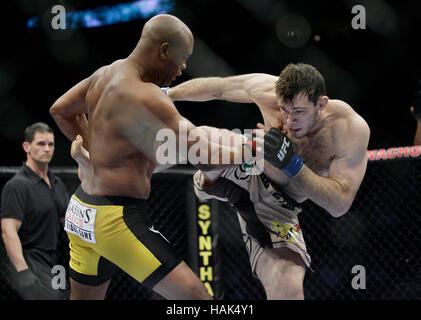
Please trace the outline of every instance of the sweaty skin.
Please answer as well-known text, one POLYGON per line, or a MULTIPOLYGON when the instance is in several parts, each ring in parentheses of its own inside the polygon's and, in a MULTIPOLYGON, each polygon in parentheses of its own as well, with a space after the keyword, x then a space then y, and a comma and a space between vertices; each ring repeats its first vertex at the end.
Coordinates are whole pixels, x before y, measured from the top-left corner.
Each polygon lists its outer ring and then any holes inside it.
MULTIPOLYGON (((285 104, 277 97, 274 87, 278 77, 266 74, 260 74, 256 73, 223 78, 215 77, 193 79, 170 89, 168 93, 173 101, 181 100, 188 101, 205 101, 217 99, 243 103, 255 103, 261 111, 265 125, 265 130, 275 127, 283 130, 293 142, 295 151, 304 161, 305 165, 296 176, 290 178, 265 161, 265 172, 271 180, 282 186, 284 191, 300 203, 309 199, 325 209, 333 216, 337 217, 342 215, 348 211, 364 176, 367 163, 367 150, 369 138, 369 128, 366 122, 346 103, 340 100, 329 100, 327 96, 320 97, 316 106, 311 103, 306 96, 298 95, 290 105, 285 104)), ((214 172, 212 176, 208 174, 209 180, 216 180, 218 175, 214 172)))
MULTIPOLYGON (((315 106, 304 94, 298 94, 290 104, 286 103, 276 94, 275 84, 279 77, 265 74, 247 74, 223 78, 199 78, 188 81, 169 89, 168 94, 172 100, 203 101, 218 99, 243 103, 255 103, 261 111, 265 125, 258 124, 258 128, 263 128, 267 131, 272 127, 278 128, 291 139, 295 151, 304 161, 304 165, 295 176, 289 177, 280 170, 266 161, 264 163, 264 172, 274 182, 281 186, 283 191, 299 202, 309 199, 330 213, 333 217, 339 217, 348 211, 364 176, 367 164, 367 149, 369 137, 369 128, 366 122, 345 102, 338 100, 329 100, 327 96, 320 96, 315 106)), ((304 299, 304 289, 303 285, 306 266, 300 255, 286 247, 264 248, 256 262, 254 271, 264 288, 268 299, 304 299)), ((219 178, 222 170, 204 172, 205 180, 203 188, 211 187, 219 178)))
MULTIPOLYGON (((125 196, 144 199, 148 198, 151 189, 150 182, 151 176, 157 164, 155 157, 157 146, 155 142, 156 132, 163 128, 167 128, 179 135, 179 122, 184 121, 187 126, 187 133, 196 128, 191 122, 181 116, 170 99, 161 90, 158 86, 167 86, 186 69, 186 61, 192 53, 194 40, 191 31, 180 20, 168 15, 159 15, 148 21, 145 25, 140 39, 134 51, 125 59, 119 60, 96 71, 93 75, 79 83, 56 101, 49 111, 62 131, 70 140, 74 140, 78 134, 82 137, 84 147, 89 153, 91 167, 85 171, 82 187, 88 194, 125 196)), ((198 141, 206 148, 210 147, 206 141, 197 137, 197 141, 187 141, 189 147, 198 141)), ((229 150, 232 158, 243 149, 229 150)), ((218 146, 218 150, 225 147, 218 146)))
MULTIPOLYGON (((79 164, 79 174, 84 192, 93 195, 120 196, 144 199, 148 198, 151 189, 150 178, 157 166, 157 132, 162 129, 169 130, 175 134, 176 143, 185 138, 188 151, 193 145, 200 150, 207 149, 208 162, 195 165, 202 170, 213 170, 222 161, 220 155, 228 152, 230 162, 224 167, 233 167, 238 158, 242 161, 251 157, 251 153, 242 146, 232 148, 210 143, 203 130, 194 126, 191 122, 181 116, 168 96, 161 91, 160 86, 167 86, 186 69, 186 62, 193 50, 193 36, 189 28, 179 19, 170 15, 157 15, 146 22, 140 39, 135 49, 126 59, 122 59, 99 69, 91 76, 77 84, 56 101, 51 108, 50 112, 62 132, 72 141, 71 155, 79 164), (209 159, 214 159, 217 151, 218 164, 210 164, 209 159), (186 140, 187 136, 194 131, 194 139, 186 140), (180 127, 181 122, 185 125, 186 131, 181 132, 180 127)), ((207 289, 183 260, 151 289, 168 299, 211 299, 207 289)), ((71 278, 71 299, 104 299, 111 279, 98 285, 88 285, 71 278)))

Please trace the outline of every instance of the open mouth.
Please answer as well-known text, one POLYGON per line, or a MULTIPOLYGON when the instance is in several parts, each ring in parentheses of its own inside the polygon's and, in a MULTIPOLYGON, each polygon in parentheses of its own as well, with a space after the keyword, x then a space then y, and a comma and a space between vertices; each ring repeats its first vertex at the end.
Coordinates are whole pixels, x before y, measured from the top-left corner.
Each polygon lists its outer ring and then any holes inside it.
POLYGON ((288 129, 291 133, 295 134, 298 133, 301 129, 302 128, 294 129, 290 128, 288 129))

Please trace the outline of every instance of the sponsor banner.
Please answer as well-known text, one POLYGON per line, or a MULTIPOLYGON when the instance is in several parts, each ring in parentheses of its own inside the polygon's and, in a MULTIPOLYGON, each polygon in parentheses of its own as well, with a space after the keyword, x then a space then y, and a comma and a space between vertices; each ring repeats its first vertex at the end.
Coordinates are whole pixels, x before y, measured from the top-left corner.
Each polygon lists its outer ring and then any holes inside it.
POLYGON ((393 147, 386 149, 381 149, 369 150, 367 151, 368 157, 368 161, 392 160, 397 159, 410 159, 421 158, 421 145, 414 146, 398 147, 393 147))

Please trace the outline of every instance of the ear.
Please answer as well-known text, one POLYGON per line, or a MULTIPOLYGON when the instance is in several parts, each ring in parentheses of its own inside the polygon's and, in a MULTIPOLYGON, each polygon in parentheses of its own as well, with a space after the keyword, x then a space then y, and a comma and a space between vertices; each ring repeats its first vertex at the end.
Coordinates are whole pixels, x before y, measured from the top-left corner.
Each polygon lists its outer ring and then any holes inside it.
POLYGON ((160 46, 159 54, 159 58, 164 61, 168 59, 168 53, 169 43, 167 42, 163 42, 160 46))
POLYGON ((29 152, 30 144, 30 143, 25 141, 25 142, 22 143, 22 146, 26 154, 27 153, 29 152))
POLYGON ((321 96, 318 98, 317 105, 318 106, 320 111, 324 110, 326 107, 328 103, 329 99, 327 96, 321 96))

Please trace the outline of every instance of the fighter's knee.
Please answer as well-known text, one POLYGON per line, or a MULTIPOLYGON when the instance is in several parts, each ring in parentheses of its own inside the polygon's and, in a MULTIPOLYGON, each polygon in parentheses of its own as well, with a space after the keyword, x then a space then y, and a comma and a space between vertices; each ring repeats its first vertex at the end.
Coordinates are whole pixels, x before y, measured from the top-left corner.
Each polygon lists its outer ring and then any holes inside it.
POLYGON ((287 277, 283 277, 283 280, 278 285, 267 288, 266 292, 268 300, 304 300, 304 295, 303 284, 301 280, 294 276, 287 277))
POLYGON ((186 299, 197 300, 211 300, 213 299, 208 292, 208 291, 201 281, 199 280, 194 281, 192 280, 193 281, 188 281, 186 284, 189 288, 188 292, 190 293, 188 298, 186 299))
POLYGON ((202 288, 199 293, 198 291, 197 294, 197 298, 195 299, 200 300, 213 300, 213 298, 208 292, 206 288, 202 288))
POLYGON ((70 300, 103 300, 105 297, 110 281, 110 280, 104 283, 97 286, 93 286, 83 285, 77 282, 70 278, 71 291, 70 289, 70 300))

